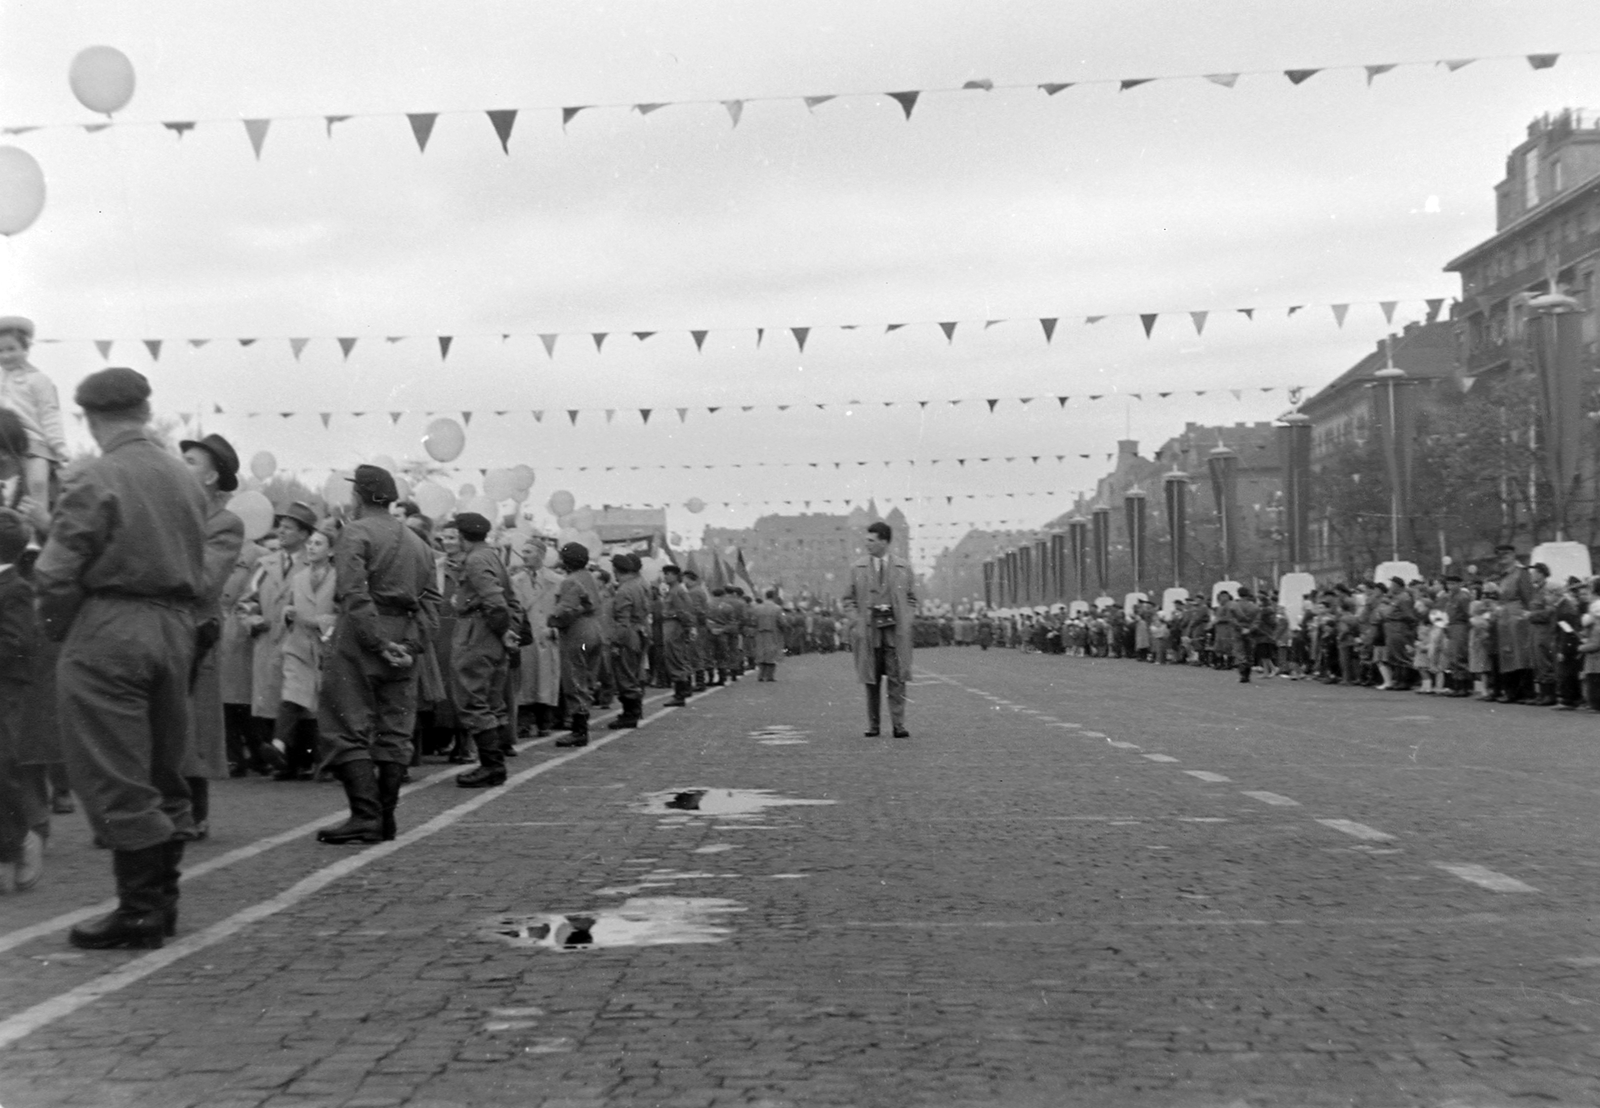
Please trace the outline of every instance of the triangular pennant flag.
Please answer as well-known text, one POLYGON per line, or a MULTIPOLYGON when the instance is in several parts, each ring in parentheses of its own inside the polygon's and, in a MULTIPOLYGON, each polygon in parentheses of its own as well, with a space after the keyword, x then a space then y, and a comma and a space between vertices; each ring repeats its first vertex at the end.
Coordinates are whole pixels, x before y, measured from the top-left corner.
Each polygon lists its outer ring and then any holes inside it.
POLYGON ((1334 319, 1335 317, 1337 327, 1342 328, 1349 306, 1346 302, 1346 304, 1334 304, 1330 306, 1334 319))
POLYGON ((690 333, 694 341, 697 351, 702 350, 704 341, 708 332, 704 330, 693 330, 690 333))
POLYGON ((1244 309, 1238 309, 1239 314, 1245 315, 1247 319, 1253 321, 1253 317, 1255 309, 1253 308, 1246 308, 1244 309))
POLYGON ((473 415, 472 411, 461 411, 461 417, 463 426, 469 426, 473 415))
POLYGON ((1062 395, 1058 395, 1056 398, 1060 407, 1064 408, 1067 402, 1071 399, 1070 396, 1062 395))
POLYGON ((953 335, 957 326, 957 322, 940 322, 939 326, 945 335, 948 343, 953 343, 953 335))
POLYGON ((575 426, 580 412, 580 409, 569 409, 567 412, 569 419, 571 425, 575 426))
POLYGON ((761 347, 764 336, 765 328, 756 328, 756 346, 758 350, 761 347))
POLYGON ((241 347, 249 347, 259 340, 252 338, 241 338, 237 340, 241 347))
POLYGON ((606 423, 610 424, 613 420, 615 415, 615 409, 605 409, 604 412, 606 423))
POLYGON ((1289 306, 1287 310, 1287 316, 1291 317, 1303 308, 1303 305, 1295 305, 1293 306, 1289 306))
POLYGON ((1235 400, 1242 400, 1242 389, 1229 389, 1228 391, 1232 394, 1235 400))
POLYGON ((306 338, 292 338, 289 340, 294 358, 298 361, 303 350, 310 340, 306 338))
POLYGON ((266 136, 271 123, 271 119, 245 119, 243 123, 256 158, 259 161, 266 136))
POLYGON ((1464 59, 1444 60, 1439 63, 1445 67, 1449 72, 1455 72, 1471 64, 1477 59, 1469 58, 1464 59))
POLYGON ((563 130, 571 120, 577 116, 581 111, 586 110, 589 106, 586 105, 582 106, 577 106, 563 107, 561 123, 563 130))
POLYGON ((547 352, 547 356, 553 359, 553 356, 558 334, 550 333, 539 334, 540 339, 547 352))
POLYGON ((1205 75, 1205 79, 1210 82, 1230 89, 1234 87, 1239 76, 1239 73, 1218 73, 1205 75))
POLYGON ((1526 57, 1532 69, 1539 70, 1551 68, 1557 63, 1560 54, 1531 54, 1526 57))
POLYGON ((343 354, 344 359, 348 360, 350 354, 354 348, 358 340, 356 337, 345 337, 337 340, 343 354))
POLYGON ((1394 313, 1398 303, 1397 301, 1385 301, 1378 303, 1384 315, 1386 322, 1392 324, 1394 313))
POLYGON ((1376 77, 1387 73, 1396 68, 1396 64, 1382 64, 1368 65, 1364 67, 1366 75, 1367 83, 1370 87, 1373 81, 1376 77))
POLYGON ((1158 317, 1158 313, 1141 313, 1141 320, 1147 339, 1151 336, 1155 324, 1158 317))
POLYGON ((454 337, 446 335, 440 335, 438 339, 441 361, 446 360, 454 337))
POLYGON ((1025 397, 1019 398, 1019 403, 1023 406, 1027 406, 1031 401, 1034 397, 1028 396, 1030 397, 1025 397))
POLYGON ((680 423, 686 422, 688 408, 684 407, 680 407, 676 409, 680 419, 680 423))
POLYGON ((325 430, 330 426, 332 412, 320 412, 319 417, 325 430))
POLYGON ((891 333, 906 326, 905 324, 899 323, 892 323, 885 326, 885 333, 891 333))
POLYGON ((708 407, 707 410, 708 414, 715 415, 720 409, 720 407, 708 407))
POLYGON ((390 417, 392 425, 397 425, 400 420, 404 415, 404 411, 391 411, 388 413, 390 417))
POLYGON ((109 123, 98 123, 96 124, 85 124, 82 128, 85 132, 91 134, 98 133, 107 129, 113 124, 109 123))
POLYGON ((641 408, 639 410, 643 424, 647 425, 652 411, 652 409, 646 408, 641 408))
POLYGON ((210 339, 190 339, 188 341, 190 346, 197 349, 203 347, 211 341, 210 339))
POLYGON ((1190 315, 1197 334, 1202 336, 1209 312, 1204 310, 1199 311, 1190 311, 1190 315))
POLYGON ((186 132, 195 129, 196 123, 192 121, 173 121, 169 122, 163 122, 162 126, 174 133, 180 141, 186 132))
POLYGON ((1144 78, 1140 79, 1122 79, 1119 84, 1119 91, 1126 91, 1146 83, 1150 83, 1154 78, 1144 78))
POLYGON ((634 110, 638 112, 641 116, 646 116, 666 106, 666 102, 656 102, 654 103, 640 103, 633 105, 634 110))
POLYGON ((159 361, 162 345, 162 340, 157 339, 153 340, 148 339, 143 341, 151 357, 152 361, 159 361))
POLYGON ((606 332, 595 332, 590 334, 594 342, 595 348, 598 354, 602 350, 603 344, 608 335, 606 332))
POLYGON ((1044 83, 1037 86, 1052 97, 1060 92, 1072 87, 1072 83, 1069 82, 1065 83, 1044 83))
POLYGON ((385 341, 390 344, 397 344, 405 340, 406 336, 386 336, 385 341))
POLYGON ((94 345, 104 360, 109 360, 109 355, 113 345, 113 340, 94 340, 94 345))
POLYGON ((744 105, 743 100, 728 100, 722 102, 730 117, 732 127, 736 128, 740 121, 744 105))
POLYGON ((531 410, 531 413, 536 423, 542 423, 542 419, 544 414, 544 410, 531 410))
POLYGON ((1443 298, 1433 298, 1425 300, 1427 309, 1426 322, 1430 324, 1436 322, 1443 306, 1444 301, 1443 298))
POLYGON ((1293 84, 1298 86, 1320 71, 1320 69, 1294 69, 1284 71, 1286 76, 1293 84))
POLYGON ((971 90, 992 91, 994 87, 994 82, 989 78, 968 80, 961 86, 963 90, 971 90))
POLYGON ((653 336, 656 332, 652 331, 636 331, 632 334, 641 342, 653 336))
POLYGON ((810 110, 836 98, 836 94, 808 96, 803 98, 806 107, 810 110))
POLYGON ((991 413, 993 413, 999 401, 998 398, 993 399, 987 399, 986 402, 991 413))
POLYGON ((504 109, 500 110, 490 110, 486 113, 505 154, 509 155, 509 141, 518 113, 517 109, 504 109))
POLYGON ((349 115, 324 115, 326 133, 328 138, 331 139, 332 129, 335 124, 344 122, 351 118, 349 115))
POLYGON ((409 122, 420 152, 424 153, 439 113, 407 113, 407 118, 409 122))
POLYGON ((908 91, 904 92, 893 92, 886 94, 899 103, 903 110, 906 120, 910 119, 915 106, 920 95, 920 91, 908 91))
POLYGON ((804 353, 805 344, 811 327, 792 327, 790 329, 797 343, 798 348, 801 353, 804 353))
POLYGON ((1059 319, 1053 318, 1042 318, 1039 320, 1048 345, 1052 341, 1054 331, 1059 319))
POLYGON ((1088 325, 1096 324, 1106 318, 1104 315, 1092 315, 1086 317, 1085 322, 1088 325))

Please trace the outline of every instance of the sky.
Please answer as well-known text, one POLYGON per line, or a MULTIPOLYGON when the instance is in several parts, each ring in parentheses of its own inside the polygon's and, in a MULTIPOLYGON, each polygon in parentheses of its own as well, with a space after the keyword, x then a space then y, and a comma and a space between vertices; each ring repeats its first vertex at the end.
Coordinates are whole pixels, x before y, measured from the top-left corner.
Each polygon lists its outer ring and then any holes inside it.
POLYGON ((1124 436, 1148 454, 1186 425, 1272 420, 1367 353, 1388 329, 1377 302, 1399 300, 1394 329, 1460 288, 1443 263, 1493 232, 1492 188, 1530 120, 1542 113, 1600 104, 1600 7, 1491 0, 1155 3, 707 0, 365 5, 11 0, 0 8, 0 125, 69 124, 3 137, 41 162, 50 194, 38 223, 0 243, 0 313, 31 316, 45 339, 34 359, 64 393, 104 362, 91 340, 116 338, 110 360, 148 373, 161 413, 199 413, 247 459, 262 450, 316 488, 331 470, 380 456, 421 459, 427 414, 474 413, 448 485, 481 484, 480 469, 525 464, 537 471, 530 504, 567 489, 580 504, 669 504, 669 526, 692 541, 702 525, 745 526, 768 512, 837 511, 871 497, 911 518, 920 562, 973 526, 1036 527, 1094 484, 1124 436), (123 50, 138 74, 137 94, 108 130, 73 98, 65 77, 74 54, 95 43, 123 50), (971 80, 1000 87, 923 94, 909 121, 887 91, 956 89, 971 80), (505 154, 484 111, 521 108, 505 154), (443 112, 420 153, 406 113, 443 112), (257 160, 240 119, 274 119, 257 160), (1562 53, 1553 69, 1532 70, 1527 53, 1562 53), (1282 70, 1338 66, 1300 83, 1282 70), (199 120, 180 140, 158 122, 199 120), (1407 64, 1367 82, 1364 64, 1407 64), (747 100, 736 127, 719 101, 747 100), (1119 92, 1119 79, 1173 77, 1119 92), (595 106, 562 126, 560 106, 595 106), (801 96, 849 93, 808 110, 801 96), (627 105, 687 100, 645 115, 627 105), (1239 72, 1232 89, 1199 77, 1239 72), (1138 314, 1162 313, 1148 339, 1138 314), (812 327, 803 352, 787 329, 812 327), (1434 61, 1481 58, 1453 72, 1434 61), (1038 319, 1061 320, 1047 344, 1038 319), (1187 312, 1211 311, 1200 335, 1187 312), (1328 304, 1352 304, 1339 327, 1328 304), (141 339, 166 339, 153 361, 141 339), (359 337, 347 359, 335 337, 359 337), (538 335, 560 333, 551 357, 538 335), (1036 85, 1074 82, 1052 97, 1036 85))

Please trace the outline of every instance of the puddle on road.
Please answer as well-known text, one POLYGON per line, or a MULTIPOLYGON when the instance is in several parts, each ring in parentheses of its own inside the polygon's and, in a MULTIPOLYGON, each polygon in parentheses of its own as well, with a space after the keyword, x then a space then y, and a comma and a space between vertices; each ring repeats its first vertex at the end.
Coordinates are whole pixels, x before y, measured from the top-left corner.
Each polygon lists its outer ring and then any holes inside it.
POLYGON ((541 914, 499 917, 486 930, 487 935, 513 946, 568 952, 628 946, 720 943, 733 931, 722 923, 725 915, 746 911, 739 902, 721 898, 633 897, 618 907, 573 914, 541 914))
POLYGON ((776 807, 829 805, 836 804, 835 800, 790 798, 781 796, 768 789, 733 789, 690 788, 669 790, 646 795, 641 810, 647 813, 676 817, 679 812, 732 820, 756 816, 776 807))
POLYGON ((737 878, 741 875, 732 873, 688 872, 665 870, 655 870, 641 876, 637 883, 629 885, 613 886, 595 890, 595 895, 606 896, 630 896, 647 889, 663 887, 679 881, 737 878))

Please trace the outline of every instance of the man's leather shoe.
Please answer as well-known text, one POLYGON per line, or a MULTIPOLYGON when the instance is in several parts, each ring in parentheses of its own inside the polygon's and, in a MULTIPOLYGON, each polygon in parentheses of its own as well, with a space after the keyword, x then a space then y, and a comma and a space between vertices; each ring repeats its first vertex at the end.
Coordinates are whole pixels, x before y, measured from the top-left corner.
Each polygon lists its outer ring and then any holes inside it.
POLYGON ((506 780, 506 774, 504 769, 499 767, 480 766, 475 769, 457 776, 456 783, 460 788, 485 788, 503 786, 506 780))
POLYGON ((872 728, 864 732, 864 737, 879 737, 881 733, 880 729, 876 728, 872 728))
POLYGON ((896 727, 892 733, 894 738, 910 738, 910 732, 906 729, 902 727, 896 727))

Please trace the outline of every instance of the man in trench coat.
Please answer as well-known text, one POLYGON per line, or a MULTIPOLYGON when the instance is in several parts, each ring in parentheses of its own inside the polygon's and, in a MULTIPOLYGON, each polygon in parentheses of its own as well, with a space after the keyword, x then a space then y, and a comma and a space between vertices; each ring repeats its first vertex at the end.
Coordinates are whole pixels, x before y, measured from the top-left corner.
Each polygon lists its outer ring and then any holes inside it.
POLYGON ((880 686, 886 682, 894 738, 910 737, 905 725, 905 684, 911 678, 914 622, 917 607, 912 570, 906 562, 889 551, 893 530, 880 520, 867 526, 866 554, 852 562, 849 588, 843 598, 844 607, 852 616, 852 639, 858 680, 866 687, 868 725, 865 737, 876 737, 881 731, 880 686))

